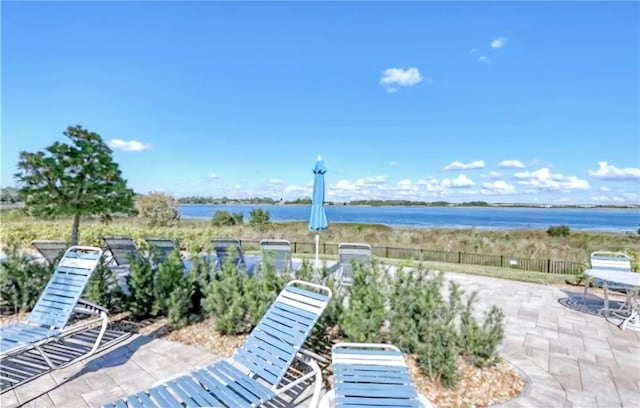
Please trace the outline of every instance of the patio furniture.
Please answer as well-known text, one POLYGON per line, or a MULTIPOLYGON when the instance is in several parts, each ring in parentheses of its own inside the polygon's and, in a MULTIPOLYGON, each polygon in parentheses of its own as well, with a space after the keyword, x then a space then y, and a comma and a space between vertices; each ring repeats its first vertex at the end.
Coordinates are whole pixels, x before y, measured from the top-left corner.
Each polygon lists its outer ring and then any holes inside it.
POLYGON ((116 235, 114 236, 107 236, 103 237, 106 246, 113 259, 118 266, 129 266, 129 259, 130 256, 135 257, 139 256, 135 243, 130 236, 122 235, 116 235))
POLYGON ((362 243, 340 243, 338 247, 338 255, 339 259, 338 264, 338 268, 336 278, 340 285, 347 287, 352 285, 353 281, 353 264, 363 264, 371 261, 372 250, 370 245, 362 243))
POLYGON ((149 246, 152 257, 157 257, 156 262, 164 262, 169 255, 177 249, 174 241, 170 239, 164 238, 143 238, 149 246))
POLYGON ((272 239, 264 239, 260 241, 260 245, 262 253, 262 260, 263 264, 267 260, 272 263, 277 273, 284 274, 293 272, 293 267, 291 251, 291 245, 288 240, 272 239))
MULTIPOLYGON (((592 253, 590 257, 591 269, 606 270, 611 270, 625 272, 631 272, 631 260, 627 254, 620 252, 597 251, 592 253)), ((620 284, 611 283, 609 285, 609 289, 618 291, 625 292, 626 288, 620 284)), ((591 282, 596 285, 601 286, 603 282, 598 279, 595 279, 591 282)))
POLYGON ((67 242, 60 240, 35 240, 30 244, 51 264, 55 264, 65 252, 68 247, 67 242))
POLYGON ((590 280, 595 278, 601 280, 603 284, 604 298, 604 308, 600 311, 605 314, 613 313, 622 320, 619 326, 623 331, 630 322, 636 327, 640 328, 640 306, 639 302, 640 282, 640 273, 630 272, 612 269, 589 269, 585 271, 586 276, 584 294, 586 298, 590 280), (621 308, 613 310, 609 308, 608 295, 608 291, 610 283, 617 287, 624 287, 626 291, 626 301, 621 308))
POLYGON ((235 267, 241 267, 245 269, 247 268, 240 240, 235 238, 226 238, 222 239, 213 239, 212 241, 217 259, 216 258, 215 270, 219 269, 222 265, 229 257, 232 252, 234 256, 232 262, 235 267))
POLYGON ((332 367, 334 375, 334 388, 325 395, 319 404, 321 408, 381 407, 416 407, 431 408, 431 404, 422 396, 417 393, 402 354, 398 348, 392 345, 384 344, 350 343, 338 343, 332 347, 332 367))
POLYGON ((2 380, 2 391, 14 387, 30 379, 38 372, 37 363, 43 360, 50 369, 56 369, 66 366, 95 353, 101 344, 108 322, 106 309, 80 298, 93 272, 100 261, 102 249, 94 247, 71 246, 60 260, 52 276, 26 321, 0 327, 0 376, 2 380), (68 324, 74 312, 97 317, 72 325, 68 324), (97 335, 89 336, 86 332, 100 323, 100 329, 97 335), (30 364, 20 364, 14 360, 24 360, 26 358, 30 364), (66 339, 67 343, 61 347, 61 339, 66 339))
POLYGON ((307 359, 300 353, 302 345, 310 333, 332 296, 331 290, 326 287, 298 280, 294 280, 287 284, 249 336, 229 360, 218 362, 203 368, 167 381, 150 389, 128 396, 121 400, 105 405, 105 407, 224 407, 234 408, 247 407, 256 407, 268 402, 311 379, 315 380, 312 404, 316 404, 321 390, 322 380, 320 370, 315 362, 307 359), (294 380, 284 377, 295 358, 312 370, 294 380))

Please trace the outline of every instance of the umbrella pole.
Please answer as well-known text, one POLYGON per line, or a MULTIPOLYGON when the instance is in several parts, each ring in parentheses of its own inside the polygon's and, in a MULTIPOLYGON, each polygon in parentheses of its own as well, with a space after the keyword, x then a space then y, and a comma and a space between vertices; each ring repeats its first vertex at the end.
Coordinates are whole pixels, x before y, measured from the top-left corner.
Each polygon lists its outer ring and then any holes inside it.
POLYGON ((319 268, 319 234, 316 234, 315 239, 315 267, 318 268, 319 268))

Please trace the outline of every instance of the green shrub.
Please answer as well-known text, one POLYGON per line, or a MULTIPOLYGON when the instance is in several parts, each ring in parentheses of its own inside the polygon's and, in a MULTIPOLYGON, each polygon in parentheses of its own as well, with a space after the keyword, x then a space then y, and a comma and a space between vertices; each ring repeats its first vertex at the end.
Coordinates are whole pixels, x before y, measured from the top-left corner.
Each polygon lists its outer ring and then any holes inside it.
POLYGON ((494 306, 485 314, 483 325, 481 327, 472 314, 473 306, 476 299, 476 294, 474 291, 467 299, 467 303, 461 315, 460 336, 460 345, 464 354, 469 360, 473 364, 478 367, 483 367, 494 362, 496 357, 496 349, 498 345, 502 340, 504 336, 504 330, 503 325, 504 315, 501 309, 494 306))
POLYGON ((112 271, 102 260, 98 265, 94 271, 83 294, 83 297, 96 304, 107 308, 112 311, 116 311, 123 310, 124 306, 124 293, 117 283, 112 271))
POLYGON ((557 226, 550 226, 547 231, 547 234, 552 237, 561 237, 559 236, 565 237, 570 235, 570 229, 568 226, 564 225, 561 225, 557 226))
POLYGON ((264 210, 260 208, 256 208, 250 212, 249 224, 253 226, 260 231, 265 231, 271 223, 270 218, 270 213, 268 210, 264 210))
POLYGON ((170 327, 176 329, 185 326, 191 321, 193 306, 194 285, 195 281, 193 277, 189 276, 189 278, 183 280, 171 291, 167 305, 167 313, 168 323, 170 327))
POLYGON ((248 279, 245 282, 245 296, 247 311, 247 320, 252 329, 256 325, 263 316, 289 280, 289 275, 278 275, 276 272, 272 262, 267 261, 248 279))
POLYGON ((184 279, 183 270, 183 265, 179 251, 175 250, 168 255, 165 260, 157 265, 157 271, 154 278, 154 295, 155 299, 154 310, 154 314, 167 314, 171 300, 171 295, 175 288, 179 286, 184 279))
POLYGON ((31 309, 35 304, 55 269, 54 265, 34 262, 20 251, 20 246, 16 243, 11 243, 5 249, 7 257, 5 261, 0 263, 0 298, 8 302, 14 312, 27 311, 31 309))
POLYGON ((244 292, 245 280, 248 279, 245 273, 238 271, 232 261, 231 255, 217 272, 209 284, 204 302, 204 307, 212 319, 215 329, 222 334, 238 334, 243 333, 247 330, 248 325, 245 319, 246 315, 246 304, 244 296, 244 292))
POLYGON ((153 270, 150 261, 142 257, 130 257, 129 260, 130 275, 128 277, 128 284, 130 291, 130 295, 127 302, 127 308, 131 313, 133 318, 142 318, 150 316, 152 312, 154 304, 154 281, 153 270))
POLYGON ((203 312, 202 308, 203 303, 211 278, 211 272, 214 268, 214 263, 208 255, 194 255, 189 258, 191 265, 188 277, 191 279, 193 291, 192 296, 192 307, 191 314, 199 315, 203 312))
POLYGON ((228 211, 224 210, 217 210, 211 220, 211 224, 214 226, 224 226, 239 225, 243 224, 243 219, 244 217, 242 213, 232 213, 228 211))
POLYGON ((434 380, 439 381, 446 387, 450 387, 454 386, 457 380, 457 357, 458 353, 457 338, 457 334, 454 326, 441 321, 438 321, 431 324, 422 324, 420 327, 420 337, 425 341, 418 346, 419 364, 428 376, 434 380))
POLYGON ((372 266, 365 266, 358 264, 353 264, 353 285, 349 288, 348 303, 348 307, 340 317, 338 322, 348 341, 374 343, 380 342, 381 338, 381 329, 385 319, 385 308, 384 297, 378 269, 378 265, 374 263, 372 266))
POLYGON ((150 226, 166 226, 171 225, 179 219, 179 214, 177 208, 177 201, 172 197, 166 194, 157 192, 153 192, 147 195, 141 195, 136 198, 135 206, 138 212, 139 217, 147 219, 150 226))

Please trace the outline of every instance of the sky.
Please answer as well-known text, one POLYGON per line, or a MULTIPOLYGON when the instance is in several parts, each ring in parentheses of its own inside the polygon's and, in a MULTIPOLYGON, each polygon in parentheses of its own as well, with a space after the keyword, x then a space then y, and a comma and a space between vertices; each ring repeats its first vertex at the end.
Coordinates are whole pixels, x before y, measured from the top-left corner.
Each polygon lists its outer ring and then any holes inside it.
POLYGON ((65 127, 78 124, 99 134, 108 142, 129 186, 139 193, 159 191, 178 196, 192 195, 242 197, 264 196, 288 199, 310 196, 314 162, 320 154, 326 165, 327 200, 386 199, 544 203, 640 203, 640 3, 636 2, 275 2, 1 2, 1 186, 13 186, 19 151, 37 151, 63 138, 65 127))

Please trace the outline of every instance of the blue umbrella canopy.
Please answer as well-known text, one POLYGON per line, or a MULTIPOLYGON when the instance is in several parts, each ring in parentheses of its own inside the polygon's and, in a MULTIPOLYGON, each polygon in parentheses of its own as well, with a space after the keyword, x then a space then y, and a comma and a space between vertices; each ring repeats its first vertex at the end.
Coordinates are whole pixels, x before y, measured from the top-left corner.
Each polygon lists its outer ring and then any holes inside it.
POLYGON ((319 156, 318 159, 313 170, 314 176, 314 180, 311 212, 309 226, 310 230, 318 231, 328 228, 328 223, 324 206, 325 186, 324 179, 324 175, 326 172, 326 167, 319 156))

